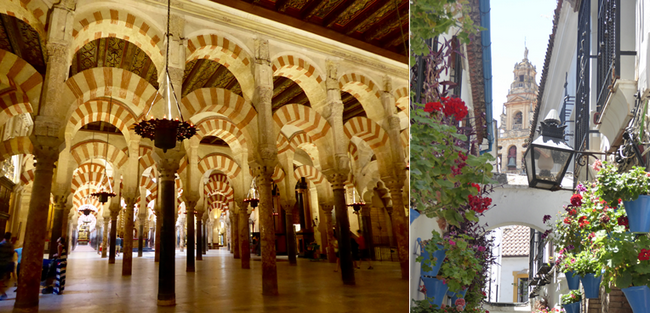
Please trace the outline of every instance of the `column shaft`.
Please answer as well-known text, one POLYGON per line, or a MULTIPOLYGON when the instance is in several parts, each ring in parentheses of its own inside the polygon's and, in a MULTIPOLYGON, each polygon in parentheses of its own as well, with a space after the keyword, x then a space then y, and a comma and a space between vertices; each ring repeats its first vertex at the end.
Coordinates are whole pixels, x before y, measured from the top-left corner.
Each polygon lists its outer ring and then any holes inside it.
POLYGON ((287 249, 288 257, 290 265, 297 265, 296 252, 296 243, 295 232, 293 224, 293 205, 289 204, 285 208, 285 212, 286 224, 285 222, 286 229, 287 245, 287 249))
POLYGON ((108 241, 108 237, 109 231, 108 233, 109 225, 109 219, 104 218, 103 235, 102 245, 101 258, 107 258, 108 241))
POLYGON ((233 223, 231 226, 231 230, 232 234, 231 238, 232 242, 231 246, 233 247, 233 252, 235 260, 240 258, 240 246, 239 229, 238 224, 239 226, 239 215, 241 214, 237 213, 233 214, 234 209, 230 211, 233 217, 233 223))
POLYGON ((402 196, 402 187, 398 184, 392 184, 389 188, 393 205, 393 213, 391 215, 393 226, 393 231, 396 238, 401 269, 402 279, 409 279, 408 231, 408 225, 406 221, 406 216, 402 196))
POLYGON ((272 178, 273 168, 267 169, 262 171, 258 177, 259 183, 259 195, 260 199, 259 206, 260 211, 259 214, 260 223, 262 264, 262 286, 264 295, 278 295, 276 256, 275 241, 275 233, 273 225, 272 213, 273 209, 272 196, 272 178))
POLYGON ((196 205, 191 203, 191 201, 188 201, 187 214, 186 218, 187 226, 187 241, 186 264, 186 272, 195 272, 195 232, 194 209, 196 205))
POLYGON ((50 242, 49 253, 49 258, 52 259, 54 254, 57 253, 57 245, 55 244, 62 235, 62 231, 63 221, 62 223, 63 215, 63 204, 57 203, 61 200, 55 197, 56 202, 54 212, 53 224, 50 242))
POLYGON ((138 235, 138 257, 142 257, 143 256, 144 240, 144 219, 139 219, 143 222, 141 222, 138 230, 139 237, 138 235))
POLYGON ((133 236, 134 220, 133 222, 134 214, 134 207, 136 199, 134 198, 126 198, 126 211, 124 216, 125 222, 125 227, 123 239, 123 259, 122 276, 130 276, 132 273, 133 249, 133 236))
POLYGON ((250 269, 250 256, 249 231, 249 222, 248 224, 249 215, 245 204, 240 207, 239 222, 240 245, 241 267, 244 269, 250 269))
POLYGON ((202 241, 201 233, 202 227, 203 229, 202 220, 199 218, 197 218, 197 233, 198 235, 196 237, 197 243, 196 256, 196 260, 202 260, 202 255, 201 248, 203 240, 202 241))
POLYGON ((160 197, 161 203, 160 208, 162 219, 160 234, 160 253, 159 270, 158 293, 158 306, 164 306, 175 305, 175 227, 174 223, 175 219, 175 204, 174 206, 176 192, 174 184, 174 173, 168 169, 163 169, 164 173, 160 174, 160 197))
POLYGON ((337 226, 339 250, 339 254, 342 278, 344 284, 351 285, 355 285, 355 280, 353 262, 351 251, 349 220, 348 217, 348 210, 345 198, 345 192, 344 185, 341 183, 339 188, 333 188, 334 199, 335 201, 335 213, 337 226))
POLYGON ((109 259, 108 263, 110 264, 114 264, 115 262, 116 250, 117 228, 117 218, 118 212, 111 212, 111 221, 110 240, 109 245, 110 243, 109 254, 109 259))
POLYGON ((334 240, 333 224, 332 213, 332 209, 333 209, 331 205, 323 206, 325 214, 326 230, 328 245, 327 251, 329 263, 336 263, 336 258, 337 260, 336 254, 334 250, 334 246, 331 244, 334 240))
POLYGON ((40 281, 42 270, 42 265, 44 246, 44 239, 46 235, 48 212, 52 182, 54 163, 58 158, 58 151, 47 150, 45 151, 35 151, 35 156, 37 161, 29 207, 29 212, 25 230, 24 246, 23 250, 20 275, 16 300, 14 307, 14 312, 33 312, 38 311, 38 307, 40 292, 40 281))

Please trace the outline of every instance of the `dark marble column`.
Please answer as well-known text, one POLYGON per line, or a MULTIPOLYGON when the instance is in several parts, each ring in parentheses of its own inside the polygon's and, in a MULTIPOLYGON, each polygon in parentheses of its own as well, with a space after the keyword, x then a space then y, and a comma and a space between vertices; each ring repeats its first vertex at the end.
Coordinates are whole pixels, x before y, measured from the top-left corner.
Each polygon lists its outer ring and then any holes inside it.
POLYGON ((202 247, 203 239, 201 235, 203 227, 201 218, 200 217, 203 213, 205 211, 197 211, 196 228, 196 260, 203 260, 202 257, 202 247))
POLYGON ((133 222, 134 214, 134 206, 137 198, 133 196, 129 197, 124 198, 126 205, 126 211, 124 216, 125 220, 125 227, 123 239, 123 259, 122 276, 130 276, 132 273, 133 247, 133 236, 134 220, 133 222))
POLYGON ((187 237, 186 268, 186 272, 195 272, 195 232, 194 211, 197 204, 197 200, 188 200, 186 203, 186 208, 187 216, 186 214, 187 230, 187 237))
POLYGON ((248 212, 248 204, 241 201, 237 201, 237 207, 239 210, 239 231, 240 237, 241 267, 244 269, 250 269, 250 244, 249 240, 250 236, 249 231, 249 223, 248 223, 250 215, 248 212))
POLYGON ((101 258, 105 258, 107 257, 108 243, 108 236, 109 232, 108 232, 110 220, 108 218, 104 218, 103 223, 104 223, 103 230, 103 238, 102 245, 101 258))
POLYGON ((398 178, 393 180, 388 180, 387 185, 390 191, 393 205, 393 213, 391 214, 391 218, 393 227, 393 231, 396 238, 400 263, 402 279, 409 279, 409 257, 408 253, 409 249, 408 244, 408 227, 402 195, 402 189, 403 185, 398 178))
POLYGON ((336 254, 334 250, 334 246, 331 244, 334 240, 333 223, 332 215, 333 207, 332 205, 322 204, 321 207, 323 211, 325 216, 326 230, 328 244, 327 248, 328 262, 331 263, 336 263, 336 258, 337 260, 336 254))
POLYGON ((295 230, 293 224, 293 211, 294 205, 293 201, 287 201, 287 203, 284 207, 285 211, 286 224, 285 222, 286 229, 287 243, 287 249, 289 264, 295 266, 297 265, 296 252, 296 239, 295 230))
POLYGON ((61 141, 56 137, 33 136, 35 163, 35 173, 29 207, 29 211, 26 224, 21 267, 14 312, 38 312, 42 266, 44 246, 44 239, 46 235, 48 214, 53 174, 54 164, 58 159, 61 141))
POLYGON ((55 195, 54 198, 55 203, 54 212, 53 225, 50 240, 49 258, 52 259, 53 255, 57 253, 57 245, 55 244, 60 237, 66 234, 63 231, 63 217, 67 200, 67 194, 63 195, 55 195))
POLYGON ((351 253, 350 232, 348 213, 348 209, 345 197, 345 180, 348 175, 338 174, 334 174, 330 181, 333 189, 336 222, 337 226, 340 264, 343 283, 347 285, 355 285, 355 279, 352 255, 351 253))
POLYGON ((154 262, 159 262, 160 260, 160 236, 162 221, 162 215, 160 212, 158 204, 156 204, 155 210, 157 218, 156 221, 155 229, 155 233, 154 237, 155 237, 154 247, 155 251, 154 258, 154 262))
POLYGON ((232 209, 231 208, 230 213, 232 215, 232 219, 233 223, 231 225, 231 245, 233 250, 234 258, 239 260, 240 256, 240 249, 239 226, 239 217, 240 215, 237 209, 232 209))
POLYGON ((257 179, 259 190, 259 195, 260 199, 259 204, 259 216, 260 222, 262 265, 262 286, 264 295, 278 295, 277 269, 276 260, 275 235, 272 216, 273 211, 272 188, 272 176, 274 169, 264 166, 259 169, 257 179))
MULTIPOLYGON (((109 259, 108 263, 111 264, 115 264, 116 250, 117 228, 117 220, 119 213, 119 207, 115 208, 117 209, 111 209, 111 224, 109 248, 109 259)), ((115 205, 111 205, 112 208, 115 205)))

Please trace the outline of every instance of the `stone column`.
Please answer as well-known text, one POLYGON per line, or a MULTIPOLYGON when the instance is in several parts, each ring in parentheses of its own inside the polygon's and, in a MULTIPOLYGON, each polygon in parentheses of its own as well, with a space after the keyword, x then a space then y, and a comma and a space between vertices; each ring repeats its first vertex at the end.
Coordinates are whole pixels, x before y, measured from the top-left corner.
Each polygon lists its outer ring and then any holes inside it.
POLYGON ((329 263, 336 263, 337 258, 334 249, 333 245, 331 244, 334 240, 333 224, 332 217, 333 206, 326 204, 321 204, 321 207, 324 213, 325 217, 326 228, 327 242, 328 242, 327 251, 328 259, 329 263))
POLYGON ((203 239, 201 235, 203 227, 202 222, 201 216, 203 215, 204 210, 199 210, 201 211, 197 211, 196 226, 196 260, 202 260, 202 247, 203 239))
POLYGON ((207 254, 207 224, 208 226, 207 220, 207 216, 204 211, 203 218, 203 224, 202 231, 203 229, 202 247, 203 247, 202 252, 204 255, 207 254))
POLYGON ((375 260, 375 255, 373 238, 372 227, 372 223, 370 214, 371 210, 371 205, 366 205, 361 208, 362 224, 362 229, 367 248, 369 252, 369 257, 373 260, 375 260))
POLYGON ((195 230, 194 213, 197 203, 197 199, 188 200, 186 202, 186 210, 187 214, 186 218, 187 226, 187 242, 186 265, 186 272, 195 272, 195 230))
POLYGON ((240 215, 237 209, 231 207, 230 212, 232 218, 231 231, 232 234, 231 239, 231 246, 233 250, 234 258, 239 260, 240 256, 240 251, 239 224, 239 217, 240 215))
POLYGON ((262 268, 262 286, 264 295, 278 295, 277 273, 275 239, 275 234, 272 216, 273 209, 272 196, 272 185, 273 181, 272 176, 274 169, 265 166, 257 169, 258 174, 257 179, 260 200, 259 205, 259 212, 261 240, 262 268))
POLYGON ((239 209, 239 225, 238 223, 240 238, 240 245, 241 267, 244 269, 250 269, 250 244, 249 240, 250 236, 249 231, 249 223, 250 213, 248 209, 248 204, 242 201, 238 200, 236 202, 237 209, 239 209))
MULTIPOLYGON (((70 215, 71 211, 71 203, 66 202, 66 203, 63 208, 62 214, 61 225, 61 236, 64 236, 66 241, 66 246, 70 248, 71 238, 70 233, 69 224, 71 217, 70 215)), ((70 199, 67 200, 70 201, 70 199)), ((70 253, 70 251, 67 252, 70 253)))
POLYGON ((177 145, 176 147, 165 152, 157 148, 154 149, 154 156, 159 172, 160 213, 162 220, 160 231, 160 254, 157 304, 160 306, 170 306, 175 305, 175 224, 176 207, 175 204, 176 200, 175 175, 179 167, 180 160, 186 155, 181 145, 177 145))
MULTIPOLYGON (((66 234, 63 231, 63 221, 64 211, 68 211, 65 208, 67 201, 68 194, 62 194, 60 195, 55 195, 54 198, 55 203, 54 212, 53 224, 51 237, 50 241, 49 258, 52 259, 53 255, 57 253, 57 245, 55 244, 59 238, 66 234)), ((67 214, 66 217, 67 220, 67 214)))
POLYGON ((115 264, 116 250, 117 229, 118 227, 117 220, 119 213, 120 207, 111 203, 111 207, 110 211, 111 219, 110 241, 109 260, 108 264, 115 264))
POLYGON ((286 231, 285 229, 287 240, 287 249, 289 264, 295 266, 297 265, 296 252, 296 241, 295 230, 293 224, 293 215, 294 201, 287 200, 284 206, 285 211, 285 215, 286 221, 285 225, 286 231))
POLYGON ((338 236, 339 252, 342 277, 344 284, 351 285, 355 285, 355 280, 350 240, 350 230, 347 205, 345 195, 345 181, 348 175, 341 173, 331 174, 330 182, 332 186, 334 198, 335 212, 338 236))
POLYGON ((102 235, 103 235, 102 245, 101 258, 106 258, 107 256, 108 243, 109 225, 110 220, 106 218, 104 218, 103 223, 104 224, 103 228, 104 230, 102 235))
MULTIPOLYGON (((143 255, 144 241, 144 233, 145 215, 140 214, 139 217, 139 221, 140 223, 138 231, 138 257, 142 257, 143 255)), ((139 209, 142 210, 142 209, 143 208, 139 209)))
POLYGON ((54 166, 59 156, 61 141, 55 137, 32 135, 33 151, 36 162, 35 173, 29 207, 29 211, 25 231, 24 244, 18 290, 14 307, 14 312, 37 312, 40 292, 40 283, 44 245, 44 239, 46 235, 48 214, 54 166))
POLYGON ((132 195, 124 198, 126 205, 126 212, 124 216, 125 222, 125 227, 123 239, 123 259, 122 276, 130 276, 132 273, 133 245, 134 211, 134 206, 137 199, 135 196, 132 195))
POLYGON ((160 236, 162 221, 162 214, 160 214, 160 210, 157 204, 156 206, 156 211, 155 209, 157 220, 156 218, 155 233, 155 241, 154 246, 155 252, 154 261, 159 263, 160 259, 160 236))
POLYGON ((402 196, 403 180, 397 179, 382 179, 385 181, 390 192, 394 210, 391 216, 394 234, 396 238, 398 249, 398 253, 401 267, 402 279, 409 279, 409 257, 408 253, 409 249, 408 244, 408 227, 402 196))

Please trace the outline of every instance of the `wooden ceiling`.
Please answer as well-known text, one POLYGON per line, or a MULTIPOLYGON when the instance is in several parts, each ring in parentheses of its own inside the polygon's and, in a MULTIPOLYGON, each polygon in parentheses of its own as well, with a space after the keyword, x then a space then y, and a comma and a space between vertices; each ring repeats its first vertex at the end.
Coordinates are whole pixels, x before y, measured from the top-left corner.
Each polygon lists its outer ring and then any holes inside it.
POLYGON ((183 81, 182 92, 182 97, 183 97, 195 90, 201 88, 215 87, 229 90, 238 95, 242 96, 241 86, 233 74, 225 67, 215 61, 204 59, 199 59, 186 63, 183 81))
POLYGON ((37 72, 44 75, 46 67, 45 63, 46 57, 44 48, 40 36, 33 28, 23 21, 11 16, 0 14, 0 49, 8 51, 18 56, 34 67, 37 72))
POLYGON ((128 41, 113 37, 97 39, 88 43, 78 50, 72 61, 70 69, 70 77, 84 70, 97 67, 116 67, 130 71, 146 80, 154 87, 158 89, 158 84, 157 80, 158 76, 156 68, 147 54, 140 48, 128 41))
POLYGON ((402 0, 249 0, 210 0, 212 1, 313 33, 380 55, 405 63, 408 63, 408 0, 402 0))

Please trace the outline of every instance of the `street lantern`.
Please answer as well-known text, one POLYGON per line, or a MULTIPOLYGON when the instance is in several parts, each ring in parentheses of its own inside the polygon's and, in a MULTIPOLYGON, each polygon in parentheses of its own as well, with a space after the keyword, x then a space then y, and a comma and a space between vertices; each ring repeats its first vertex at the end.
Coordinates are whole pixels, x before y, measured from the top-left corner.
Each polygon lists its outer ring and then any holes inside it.
POLYGON ((573 155, 576 151, 564 141, 564 130, 567 125, 560 125, 561 121, 556 110, 551 110, 548 114, 546 118, 541 124, 541 135, 529 145, 525 153, 524 157, 526 172, 528 179, 529 187, 536 188, 545 189, 553 191, 561 189, 560 185, 573 155))

